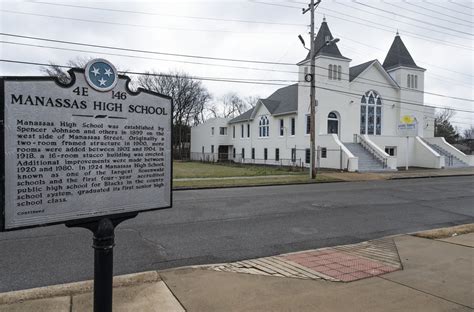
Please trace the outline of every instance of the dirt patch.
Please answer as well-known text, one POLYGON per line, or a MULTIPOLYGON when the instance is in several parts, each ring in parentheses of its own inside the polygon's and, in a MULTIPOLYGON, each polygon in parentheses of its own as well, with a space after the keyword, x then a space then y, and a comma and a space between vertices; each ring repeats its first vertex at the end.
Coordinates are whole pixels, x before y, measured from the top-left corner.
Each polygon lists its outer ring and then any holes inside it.
POLYGON ((468 224, 456 226, 424 231, 413 234, 413 236, 424 238, 433 239, 439 239, 451 237, 463 234, 472 233, 474 232, 474 223, 472 224, 468 224))

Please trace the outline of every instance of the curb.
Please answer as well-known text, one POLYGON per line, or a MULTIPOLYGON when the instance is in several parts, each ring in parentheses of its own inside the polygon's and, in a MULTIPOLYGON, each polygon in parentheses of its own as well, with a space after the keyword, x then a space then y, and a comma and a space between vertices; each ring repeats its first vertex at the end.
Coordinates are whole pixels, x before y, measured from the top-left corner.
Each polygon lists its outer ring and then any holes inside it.
MULTIPOLYGON (((29 300, 43 299, 45 298, 69 296, 85 293, 93 291, 93 283, 92 279, 87 281, 77 282, 65 284, 42 287, 24 290, 15 291, 4 293, 0 293, 0 305, 11 304, 29 300)), ((150 283, 161 281, 161 278, 157 271, 149 271, 147 272, 137 273, 125 275, 117 276, 113 278, 113 287, 116 288, 125 287, 139 284, 150 283)))
POLYGON ((470 174, 470 173, 468 174, 459 174, 441 175, 435 175, 419 176, 397 177, 389 177, 388 180, 394 180, 413 179, 434 178, 454 177, 455 177, 474 176, 474 174, 470 174))
POLYGON ((173 191, 200 190, 216 189, 239 188, 267 187, 274 186, 285 186, 292 185, 315 184, 333 183, 348 182, 360 182, 364 180, 358 181, 332 180, 334 181, 304 182, 282 183, 265 184, 253 185, 246 185, 224 186, 219 186, 197 187, 179 187, 173 188, 173 191))

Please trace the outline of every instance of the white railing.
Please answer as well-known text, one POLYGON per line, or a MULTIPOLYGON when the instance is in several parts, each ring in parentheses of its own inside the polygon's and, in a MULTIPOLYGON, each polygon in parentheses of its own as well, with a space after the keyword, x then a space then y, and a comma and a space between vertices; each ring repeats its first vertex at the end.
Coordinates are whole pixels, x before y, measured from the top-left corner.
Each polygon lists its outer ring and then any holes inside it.
POLYGON ((365 150, 366 150, 377 159, 382 163, 383 168, 387 168, 388 157, 380 152, 379 150, 375 148, 362 136, 358 134, 354 134, 354 143, 360 143, 365 150))

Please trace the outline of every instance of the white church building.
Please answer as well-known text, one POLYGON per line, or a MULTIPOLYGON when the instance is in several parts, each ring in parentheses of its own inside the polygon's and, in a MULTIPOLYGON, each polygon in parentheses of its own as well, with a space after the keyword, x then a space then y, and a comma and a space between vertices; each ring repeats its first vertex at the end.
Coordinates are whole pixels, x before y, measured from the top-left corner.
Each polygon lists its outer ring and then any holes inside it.
MULTIPOLYGON (((474 165, 474 156, 466 155, 448 143, 441 137, 434 137, 434 108, 424 105, 424 68, 418 67, 397 33, 383 63, 375 59, 355 66, 350 66, 351 59, 342 55, 336 44, 326 45, 333 37, 324 20, 315 39, 315 48, 318 52, 315 59, 316 107, 315 124, 318 167, 339 169, 351 171, 370 171, 395 170, 399 167, 411 166, 430 168, 462 167, 474 165), (417 127, 409 134, 400 132, 400 125, 407 118, 417 127)), ((232 119, 216 118, 191 128, 191 159, 209 161, 228 160, 245 163, 262 163, 280 165, 308 166, 310 157, 310 83, 304 79, 310 71, 309 55, 297 64, 299 71, 298 83, 281 88, 265 99, 259 99, 255 107, 232 119)))

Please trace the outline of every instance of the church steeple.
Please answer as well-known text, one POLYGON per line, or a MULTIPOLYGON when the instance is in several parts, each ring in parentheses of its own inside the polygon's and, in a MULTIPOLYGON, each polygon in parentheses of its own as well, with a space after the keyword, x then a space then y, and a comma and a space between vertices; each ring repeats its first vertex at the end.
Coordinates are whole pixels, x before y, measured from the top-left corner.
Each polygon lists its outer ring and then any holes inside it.
MULTIPOLYGON (((339 50, 336 43, 334 43, 328 46, 326 44, 327 41, 334 39, 329 28, 325 16, 316 36, 315 41, 315 50, 318 51, 316 56, 320 55, 349 60, 345 57, 344 57, 339 50)), ((310 59, 310 52, 307 56, 303 62, 310 59)))
POLYGON ((397 33, 391 46, 383 63, 383 67, 387 70, 402 66, 414 68, 424 69, 418 66, 417 66, 407 49, 400 37, 397 29, 397 33))

